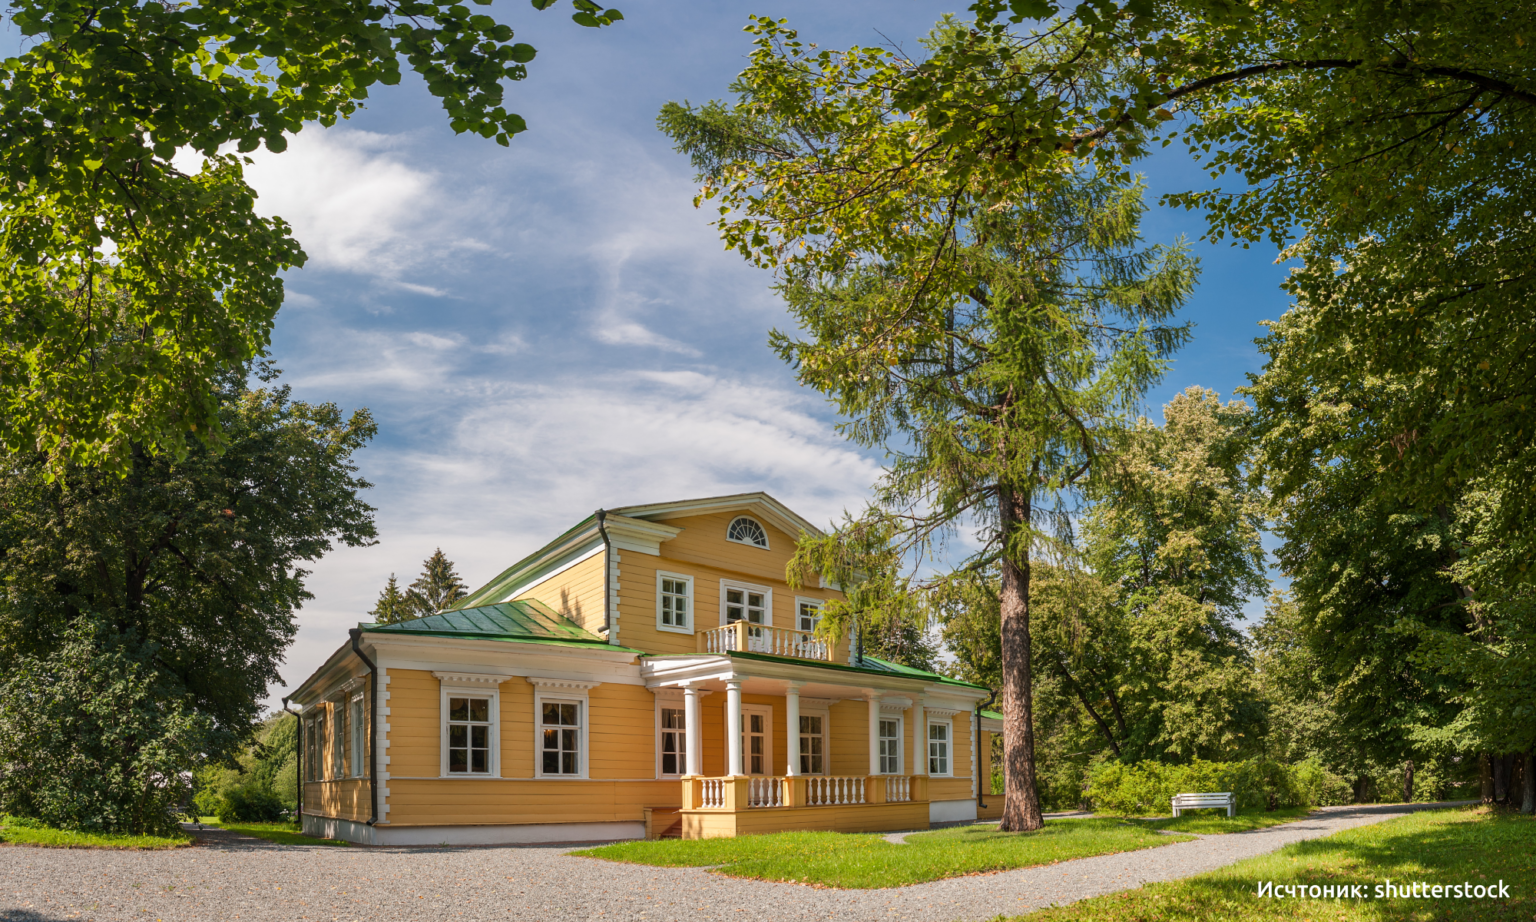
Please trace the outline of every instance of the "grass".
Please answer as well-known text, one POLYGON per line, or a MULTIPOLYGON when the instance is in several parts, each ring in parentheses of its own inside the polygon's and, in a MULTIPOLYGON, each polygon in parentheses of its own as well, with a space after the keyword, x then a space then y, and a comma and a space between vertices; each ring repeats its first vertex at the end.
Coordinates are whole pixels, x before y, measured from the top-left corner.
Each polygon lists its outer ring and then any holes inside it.
POLYGON ((165 837, 144 835, 107 834, 63 830, 39 825, 30 820, 0 815, 0 841, 6 844, 62 848, 157 849, 182 847, 192 844, 194 837, 184 834, 165 837))
POLYGON ((790 832, 723 839, 642 841, 621 843, 578 851, 572 854, 623 862, 664 866, 711 866, 724 875, 843 888, 884 888, 965 875, 1055 863, 1059 861, 1165 845, 1188 838, 1160 834, 1111 819, 1051 820, 1042 830, 1025 834, 999 833, 994 826, 970 826, 910 835, 903 846, 886 842, 880 834, 847 834, 827 832, 790 832))
POLYGON ((203 817, 198 820, 205 825, 223 829, 235 833, 286 845, 317 845, 347 847, 353 843, 343 840, 310 837, 301 833, 299 824, 295 822, 243 822, 223 823, 214 817, 203 817))
POLYGON ((1259 809, 1240 810, 1237 816, 1228 818, 1224 810, 1188 812, 1177 818, 1165 818, 1153 820, 1133 820, 1145 828, 1199 834, 1224 834, 1266 828, 1291 822, 1304 818, 1314 812, 1309 808, 1288 808, 1269 812, 1259 809))
POLYGON ((1028 915, 1026 922, 1273 922, 1320 919, 1342 922, 1431 922, 1492 922, 1496 920, 1529 920, 1536 916, 1536 819, 1481 807, 1425 812, 1300 843, 1199 876, 1104 896, 1028 915), (1509 897, 1484 899, 1375 897, 1375 886, 1390 880, 1394 886, 1411 883, 1497 885, 1501 879, 1508 888, 1509 897), (1259 897, 1256 892, 1261 881, 1281 885, 1361 885, 1368 897, 1347 899, 1259 897))

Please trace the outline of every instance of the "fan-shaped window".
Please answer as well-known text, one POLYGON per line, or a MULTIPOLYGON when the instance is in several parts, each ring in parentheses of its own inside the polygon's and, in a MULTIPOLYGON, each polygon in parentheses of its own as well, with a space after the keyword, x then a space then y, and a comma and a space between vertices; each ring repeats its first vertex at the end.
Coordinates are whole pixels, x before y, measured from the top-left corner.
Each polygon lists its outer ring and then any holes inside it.
POLYGON ((750 545, 764 549, 768 548, 768 541, 765 529, 761 524, 751 518, 743 516, 735 518, 729 525, 727 536, 729 540, 750 545))

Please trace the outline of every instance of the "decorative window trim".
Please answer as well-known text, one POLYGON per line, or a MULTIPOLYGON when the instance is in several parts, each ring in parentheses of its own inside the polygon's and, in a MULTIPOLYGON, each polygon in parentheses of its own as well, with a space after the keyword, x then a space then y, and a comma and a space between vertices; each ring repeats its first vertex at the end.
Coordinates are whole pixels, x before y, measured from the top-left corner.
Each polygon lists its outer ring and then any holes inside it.
MULTIPOLYGON (((832 759, 831 744, 830 707, 820 702, 807 705, 807 699, 801 698, 800 717, 814 716, 822 718, 822 740, 823 770, 819 773, 803 772, 802 774, 821 776, 829 775, 832 759)), ((794 741, 790 755, 797 761, 800 757, 800 733, 797 726, 794 735, 794 741)))
POLYGON ((948 717, 925 716, 926 725, 924 729, 924 760, 929 760, 927 766, 929 775, 933 777, 954 777, 955 757, 954 721, 948 717), (936 725, 943 725, 946 729, 945 739, 946 765, 946 770, 941 772, 932 771, 931 752, 932 739, 931 728, 936 725))
POLYGON ((511 677, 471 673, 451 673, 433 672, 440 681, 440 777, 446 779, 479 779, 499 777, 501 773, 500 758, 500 701, 499 684, 511 677), (489 701, 488 721, 489 725, 487 763, 487 772, 449 773, 449 698, 456 695, 462 697, 478 697, 489 701))
POLYGON ((563 680, 528 677, 527 681, 534 686, 532 750, 534 777, 563 780, 589 780, 589 739, 590 717, 589 690, 602 683, 576 680, 563 680), (543 735, 542 714, 544 701, 578 704, 578 771, 574 774, 543 772, 543 735))
POLYGON ((719 604, 719 625, 724 626, 728 624, 726 594, 728 589, 736 589, 762 593, 764 597, 764 626, 773 626, 773 603, 771 587, 734 580, 722 579, 720 583, 719 604))
POLYGON ((733 517, 727 527, 726 541, 763 550, 769 550, 769 541, 766 526, 758 519, 749 515, 738 515, 733 517), (731 537, 731 533, 736 523, 742 519, 753 523, 761 530, 764 543, 760 544, 731 537))
POLYGON ((798 631, 806 631, 800 624, 801 607, 808 604, 814 606, 818 611, 816 618, 818 623, 822 616, 820 612, 824 607, 827 600, 808 597, 796 596, 791 629, 798 631))
MULTIPOLYGON (((891 775, 900 775, 905 774, 905 752, 906 740, 904 715, 899 712, 887 712, 883 708, 878 719, 882 722, 892 722, 896 725, 895 748, 895 754, 896 766, 894 771, 882 771, 882 774, 891 775)), ((888 738, 880 737, 881 741, 888 738)))
POLYGON ((656 627, 658 631, 686 634, 691 635, 695 633, 694 626, 696 622, 696 598, 694 588, 694 576, 658 570, 656 574, 656 627), (686 586, 687 609, 687 625, 681 626, 664 624, 662 617, 663 611, 662 604, 663 600, 662 585, 664 579, 684 582, 686 586))

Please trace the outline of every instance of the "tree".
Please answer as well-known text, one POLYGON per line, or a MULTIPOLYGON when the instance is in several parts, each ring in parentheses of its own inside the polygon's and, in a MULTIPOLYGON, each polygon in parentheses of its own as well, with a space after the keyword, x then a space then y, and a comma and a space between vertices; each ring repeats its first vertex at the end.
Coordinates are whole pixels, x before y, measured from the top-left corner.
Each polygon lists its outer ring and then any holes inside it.
POLYGON ((50 459, 40 452, 6 456, 0 466, 0 632, 0 672, 22 662, 45 661, 66 642, 74 625, 92 619, 145 655, 156 697, 167 708, 177 702, 209 724, 202 751, 213 760, 225 759, 249 738, 269 684, 281 682, 277 669, 295 631, 294 612, 307 598, 304 563, 320 558, 337 542, 359 547, 374 540, 372 510, 357 494, 370 485, 358 476, 352 457, 373 435, 376 427, 365 409, 346 415, 334 405, 292 401, 287 386, 273 386, 274 372, 257 368, 263 386, 248 387, 243 375, 227 374, 220 381, 220 424, 228 435, 225 450, 216 453, 190 438, 183 459, 135 450, 127 475, 76 466, 53 478, 50 459))
MULTIPOLYGON (((215 377, 263 354, 283 292, 280 274, 305 260, 283 221, 258 217, 242 174, 244 155, 262 145, 278 153, 306 123, 330 125, 356 111, 374 86, 399 83, 402 56, 444 105, 455 133, 474 132, 504 145, 527 125, 503 107, 504 81, 522 80, 536 51, 496 20, 443 0, 287 6, 228 0, 179 5, 118 0, 88 5, 56 0, 21 0, 9 8, 10 21, 25 39, 23 52, 0 63, 0 269, 6 281, 0 320, 0 443, 13 452, 44 450, 63 459, 129 470, 134 452, 185 451, 189 434, 214 448, 224 443, 215 377), (179 148, 203 155, 201 172, 189 176, 171 163, 179 148)), ((588 0, 575 0, 577 23, 596 28, 622 17, 588 0)))
POLYGON ((407 602, 417 617, 434 614, 450 607, 453 603, 467 595, 467 587, 457 575, 452 563, 439 548, 424 561, 422 575, 413 582, 406 593, 407 602))
POLYGON ((382 624, 390 624, 408 620, 417 616, 407 594, 401 592, 398 586, 396 576, 392 573, 374 608, 370 612, 376 622, 382 624))
POLYGON ((1090 473, 1109 436, 1188 334, 1169 320, 1192 286, 1196 266, 1182 247, 1140 246, 1141 190, 1092 173, 1061 174, 1002 201, 939 187, 921 176, 857 210, 835 207, 846 184, 860 182, 846 171, 911 159, 913 136, 885 90, 857 80, 868 56, 802 56, 791 32, 782 48, 764 40, 734 87, 736 106, 665 107, 660 123, 699 168, 705 196, 720 197, 723 239, 749 259, 780 266, 782 293, 805 338, 774 332, 771 342, 805 384, 826 393, 850 420, 841 427, 852 440, 886 450, 892 460, 867 511, 823 539, 804 539, 791 566, 792 576, 820 573, 845 585, 880 580, 850 606, 829 605, 823 623, 833 632, 859 607, 907 613, 911 592, 933 592, 995 564, 1000 570, 1001 673, 1005 744, 1005 830, 1036 829, 1042 824, 1034 773, 1029 616, 1031 554, 1065 523, 1070 496, 1090 473), (961 525, 973 528, 981 549, 931 578, 895 578, 892 559, 926 559, 961 525))

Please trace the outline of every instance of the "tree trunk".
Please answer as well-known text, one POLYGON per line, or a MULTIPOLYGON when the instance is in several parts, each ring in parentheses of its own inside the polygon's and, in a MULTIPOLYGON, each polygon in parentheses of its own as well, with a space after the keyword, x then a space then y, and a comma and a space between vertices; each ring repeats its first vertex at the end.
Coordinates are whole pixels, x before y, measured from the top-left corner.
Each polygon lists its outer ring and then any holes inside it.
POLYGON ((1528 815, 1536 814, 1536 750, 1528 750, 1524 755, 1523 790, 1521 812, 1528 815))
POLYGON ((1480 798, 1483 803, 1492 803, 1494 799, 1493 764, 1493 754, 1484 753, 1479 755, 1480 781, 1480 798))
POLYGON ((1414 763, 1411 759, 1406 761, 1403 788, 1404 803, 1413 803, 1414 785, 1414 763))
POLYGON ((1510 773, 1512 758, 1509 754, 1502 754, 1494 757, 1493 764, 1493 802, 1503 805, 1508 805, 1510 797, 1510 773))
POLYGON ((1017 491, 1007 485, 1000 487, 1000 519, 1005 545, 1002 561, 1000 610, 1002 692, 1004 723, 1004 757, 1005 805, 999 828, 1003 831, 1033 831, 1043 826, 1035 768, 1032 707, 1031 645, 1029 629, 1029 595, 1030 573, 1028 540, 1017 532, 1030 526, 1031 498, 1027 491, 1017 491), (1019 550, 1015 554, 1009 546, 1019 540, 1019 550))

